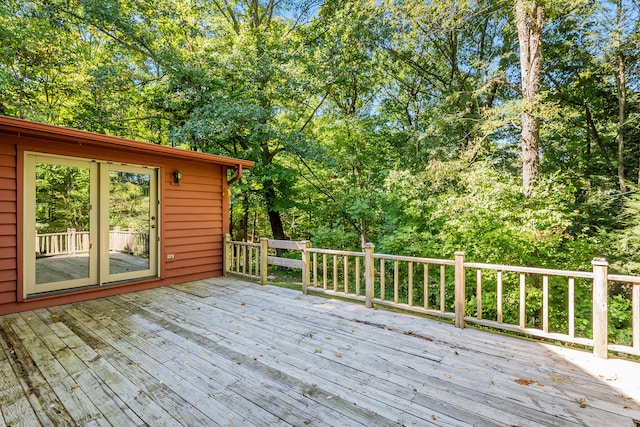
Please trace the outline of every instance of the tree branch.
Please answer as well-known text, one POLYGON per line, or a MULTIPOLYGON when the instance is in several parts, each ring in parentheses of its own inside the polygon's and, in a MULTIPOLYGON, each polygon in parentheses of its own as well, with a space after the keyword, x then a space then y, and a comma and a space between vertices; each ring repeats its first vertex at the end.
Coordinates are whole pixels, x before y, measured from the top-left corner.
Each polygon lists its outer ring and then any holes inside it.
POLYGON ((508 87, 516 92, 520 95, 523 96, 523 92, 521 88, 520 87, 501 78, 496 78, 488 81, 487 83, 491 83, 504 85, 508 87))
POLYGON ((301 133, 311 121, 319 109, 323 104, 330 93, 330 90, 331 86, 330 86, 327 91, 324 95, 320 102, 315 108, 311 114, 299 130, 301 133))

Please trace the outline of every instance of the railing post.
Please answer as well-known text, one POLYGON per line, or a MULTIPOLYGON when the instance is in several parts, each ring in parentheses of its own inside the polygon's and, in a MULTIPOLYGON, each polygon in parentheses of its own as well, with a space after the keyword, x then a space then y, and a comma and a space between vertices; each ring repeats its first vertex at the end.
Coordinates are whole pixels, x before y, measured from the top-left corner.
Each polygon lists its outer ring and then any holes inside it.
POLYGON ((135 230, 131 228, 128 228, 127 235, 127 245, 129 248, 129 254, 133 254, 135 253, 134 240, 134 236, 135 230))
POLYGON ((261 238, 260 241, 261 246, 260 247, 260 281, 261 285, 267 285, 268 263, 268 238, 261 238))
POLYGON ((374 276, 375 272, 374 265, 374 260, 373 256, 375 245, 372 243, 366 243, 363 249, 364 250, 365 276, 365 306, 368 308, 372 308, 373 304, 372 303, 374 292, 374 276))
POLYGON ((75 255, 76 251, 76 246, 75 242, 76 238, 76 232, 75 228, 69 228, 67 229, 68 237, 67 245, 67 250, 71 255, 75 255))
POLYGON ((307 249, 311 247, 311 242, 306 240, 299 243, 302 245, 301 251, 302 255, 302 291, 304 295, 308 294, 308 287, 310 279, 310 255, 307 249))
POLYGON ((227 278, 229 275, 229 268, 231 264, 230 262, 231 258, 231 235, 227 233, 228 234, 224 234, 223 251, 223 275, 227 278))
POLYGON ((455 253, 455 266, 454 264, 455 272, 454 274, 455 278, 455 292, 454 296, 455 316, 455 326, 459 328, 465 328, 464 314, 465 316, 466 288, 464 264, 466 252, 459 251, 455 253))
POLYGON ((607 302, 608 296, 608 262, 602 258, 595 258, 592 262, 594 276, 593 283, 593 303, 592 301, 593 311, 592 319, 593 325, 593 341, 594 343, 593 352, 596 357, 607 359, 608 355, 608 306, 607 302))

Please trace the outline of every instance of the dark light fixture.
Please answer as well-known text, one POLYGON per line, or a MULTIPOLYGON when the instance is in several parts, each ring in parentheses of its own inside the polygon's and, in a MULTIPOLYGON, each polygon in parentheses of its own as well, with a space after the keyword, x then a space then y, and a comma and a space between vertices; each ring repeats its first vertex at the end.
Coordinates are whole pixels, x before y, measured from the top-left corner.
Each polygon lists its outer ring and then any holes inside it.
POLYGON ((180 170, 175 170, 172 175, 173 179, 173 183, 179 186, 183 176, 183 172, 180 170))

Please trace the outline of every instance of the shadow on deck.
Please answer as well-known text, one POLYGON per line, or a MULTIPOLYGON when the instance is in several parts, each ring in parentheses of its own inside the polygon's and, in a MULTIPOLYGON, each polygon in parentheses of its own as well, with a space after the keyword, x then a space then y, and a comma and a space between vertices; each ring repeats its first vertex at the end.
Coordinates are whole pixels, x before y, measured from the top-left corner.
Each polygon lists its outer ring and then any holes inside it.
POLYGON ((296 291, 224 278, 219 278, 0 317, 0 425, 176 425, 224 425, 247 426, 284 425, 381 426, 385 425, 574 426, 634 426, 634 419, 640 419, 640 363, 614 359, 600 360, 587 353, 470 329, 456 329, 452 325, 318 297, 302 295, 296 291))

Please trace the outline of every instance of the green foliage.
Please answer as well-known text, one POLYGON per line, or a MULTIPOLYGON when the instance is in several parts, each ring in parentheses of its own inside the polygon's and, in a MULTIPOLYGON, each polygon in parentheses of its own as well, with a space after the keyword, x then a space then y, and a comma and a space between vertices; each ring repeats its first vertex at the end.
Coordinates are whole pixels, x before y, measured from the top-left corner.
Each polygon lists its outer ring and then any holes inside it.
MULTIPOLYGON (((314 246, 359 249, 366 240, 375 243, 377 252, 451 258, 454 251, 466 250, 468 260, 571 269, 589 269, 592 257, 607 257, 615 273, 640 273, 640 200, 633 182, 638 175, 640 151, 639 24, 637 4, 627 0, 615 5, 600 1, 546 2, 542 85, 535 113, 541 120, 541 176, 532 198, 521 195, 520 118, 526 106, 521 103, 518 49, 514 28, 512 3, 489 0, 472 3, 363 0, 212 2, 161 0, 10 0, 0 3, 0 113, 8 115, 252 160, 257 163, 231 191, 232 229, 235 238, 275 237, 313 240, 314 246), (626 63, 626 122, 619 124, 618 57, 626 63), (620 195, 617 168, 624 165, 629 193, 620 195), (619 135, 624 136, 624 149, 619 153, 619 135)), ((86 201, 80 189, 71 190, 42 170, 50 195, 39 194, 39 223, 42 228, 58 229, 57 219, 47 217, 47 207, 74 193, 75 201, 66 205, 65 219, 82 228, 86 201)), ((567 330, 567 284, 551 281, 551 329, 567 330)), ((591 320, 588 285, 576 280, 576 332, 588 337, 591 320)), ((629 290, 614 284, 611 289, 614 330, 625 331, 629 290)), ((540 283, 527 277, 527 324, 538 325, 540 283)), ((488 277, 483 306, 488 317, 496 316, 494 278, 488 277)), ((130 197, 145 197, 122 184, 121 218, 138 218, 138 212, 126 211, 130 197)), ((503 294, 510 307, 503 315, 513 319, 516 296, 511 280, 503 294)), ((438 303, 439 284, 434 274, 430 299, 438 303)))
POLYGON ((608 261, 612 264, 611 268, 623 274, 632 274, 636 275, 640 274, 640 195, 637 191, 623 199, 622 213, 618 216, 621 227, 612 233, 610 237, 610 246, 609 250, 611 254, 608 261))
POLYGON ((124 172, 111 172, 110 176, 109 205, 109 228, 119 227, 122 231, 132 230, 148 232, 149 228, 150 198, 149 200, 150 186, 149 175, 124 172))
POLYGON ((537 192, 530 200, 521 196, 519 184, 511 175, 497 172, 490 164, 477 163, 463 171, 456 171, 457 181, 450 181, 447 177, 452 175, 446 164, 436 164, 411 182, 405 179, 408 173, 392 175, 386 182, 386 188, 393 205, 403 207, 388 212, 385 223, 385 231, 380 241, 382 251, 426 256, 451 258, 455 251, 465 250, 468 259, 486 262, 520 265, 550 266, 570 268, 585 267, 593 257, 592 248, 583 244, 586 236, 573 234, 572 228, 576 213, 568 209, 567 202, 574 197, 571 186, 565 185, 557 175, 553 181, 541 183, 537 192), (570 254, 565 260, 559 255, 568 250, 570 254))
POLYGON ((631 304, 630 300, 622 295, 617 294, 609 298, 608 303, 609 321, 608 325, 609 341, 615 343, 625 345, 632 345, 632 316, 630 308, 631 304))
POLYGON ((36 225, 38 233, 49 233, 66 232, 68 228, 74 228, 78 231, 85 231, 89 229, 89 212, 90 208, 89 191, 90 187, 89 169, 76 167, 47 164, 37 164, 36 169, 36 225))

